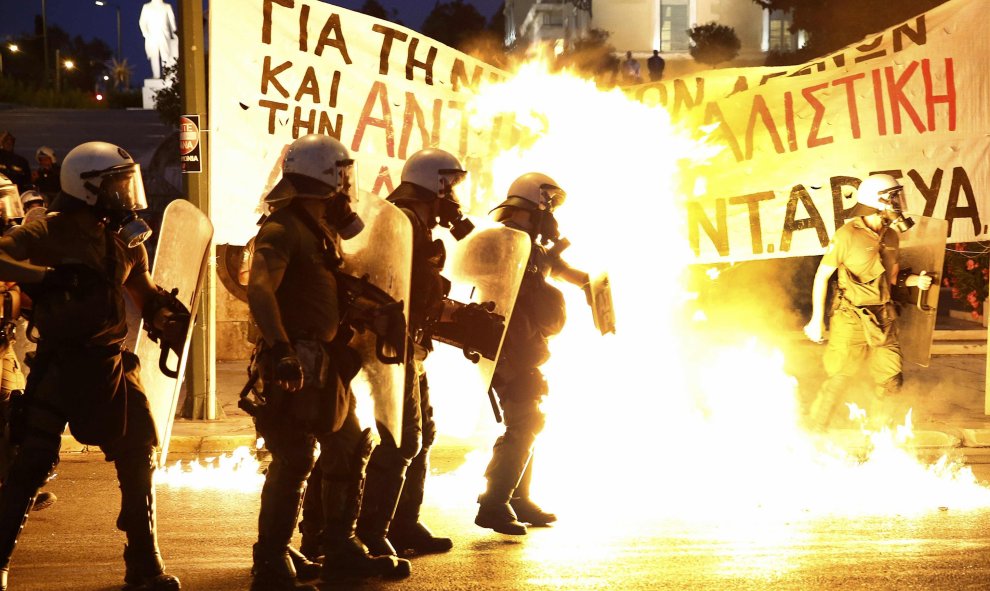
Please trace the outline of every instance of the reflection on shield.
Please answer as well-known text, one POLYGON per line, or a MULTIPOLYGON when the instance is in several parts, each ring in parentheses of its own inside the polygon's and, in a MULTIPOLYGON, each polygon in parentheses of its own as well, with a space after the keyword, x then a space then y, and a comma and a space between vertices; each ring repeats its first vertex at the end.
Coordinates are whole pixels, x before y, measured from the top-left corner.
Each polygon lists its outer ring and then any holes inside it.
POLYGON ((591 303, 592 312, 595 325, 602 335, 610 333, 615 333, 615 315, 609 278, 607 273, 602 273, 591 281, 590 285, 591 303))
MULTIPOLYGON (((410 220, 398 207, 374 195, 364 194, 353 207, 365 224, 365 229, 352 239, 340 242, 344 260, 341 271, 353 277, 365 279, 396 302, 401 302, 403 317, 408 320, 412 262, 412 228, 410 220)), ((357 331, 350 343, 351 347, 358 351, 362 359, 362 374, 371 390, 375 419, 380 428, 386 428, 397 445, 401 445, 401 428, 402 404, 405 380, 405 363, 385 363, 380 354, 379 337, 370 330, 357 331)), ((385 351, 387 355, 403 353, 396 351, 385 351)))
POLYGON ((481 304, 488 312, 505 318, 500 334, 495 336, 493 348, 484 343, 454 342, 435 336, 435 340, 462 348, 471 360, 476 360, 476 384, 464 384, 468 388, 483 393, 488 392, 509 321, 528 262, 531 248, 531 239, 526 233, 502 226, 475 231, 459 243, 453 251, 449 266, 452 285, 451 298, 466 304, 470 303, 481 304))
POLYGON ((184 374, 193 329, 214 228, 207 216, 187 200, 177 199, 166 207, 161 226, 152 274, 153 282, 166 290, 178 289, 177 297, 193 314, 179 360, 163 355, 158 344, 150 340, 144 331, 139 331, 135 348, 141 364, 141 378, 155 423, 159 443, 158 466, 163 468, 167 455, 170 435, 180 391, 181 379, 184 374), (162 365, 177 373, 178 378, 166 376, 161 369, 162 365))
POLYGON ((898 323, 899 341, 904 359, 924 367, 929 365, 931 348, 935 323, 948 228, 947 220, 915 216, 916 225, 900 237, 899 265, 902 270, 910 268, 915 275, 924 272, 933 278, 931 288, 925 292, 914 287, 900 290, 900 306, 898 323))

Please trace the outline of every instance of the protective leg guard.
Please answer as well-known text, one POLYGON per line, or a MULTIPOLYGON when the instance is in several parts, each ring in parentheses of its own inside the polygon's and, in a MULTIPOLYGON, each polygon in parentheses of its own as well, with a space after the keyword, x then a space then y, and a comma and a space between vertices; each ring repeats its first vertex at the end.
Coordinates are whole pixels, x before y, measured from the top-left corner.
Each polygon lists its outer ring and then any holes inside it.
POLYGON ((400 463, 398 465, 384 466, 369 465, 361 511, 357 526, 357 534, 372 556, 397 556, 396 551, 388 540, 389 527, 394 515, 405 480, 406 467, 400 463))
POLYGON ((367 467, 372 445, 370 429, 365 429, 358 445, 345 480, 333 480, 334 475, 325 474, 326 479, 323 484, 324 511, 326 518, 323 543, 325 552, 322 575, 323 580, 332 581, 350 578, 365 578, 376 577, 403 578, 409 576, 412 567, 408 561, 391 556, 372 557, 356 535, 357 521, 360 514, 367 467))
POLYGON ((534 526, 541 527, 549 525, 557 520, 556 515, 545 511, 530 498, 530 485, 532 480, 534 456, 532 454, 525 470, 512 496, 510 505, 517 516, 519 521, 534 526))
POLYGON ((44 450, 32 447, 24 448, 15 460, 8 477, 0 489, 0 590, 6 590, 8 573, 12 554, 16 546, 17 539, 26 522, 35 498, 57 463, 58 447, 56 442, 53 448, 44 450))
POLYGON ((117 521, 117 527, 126 533, 127 541, 123 555, 125 566, 125 591, 179 591, 180 583, 177 578, 164 572, 164 565, 157 542, 155 489, 153 483, 154 464, 151 449, 145 449, 123 454, 114 461, 121 492, 121 509, 117 521))
MULTIPOLYGON (((303 499, 302 512, 302 518, 299 524, 299 531, 301 535, 300 551, 304 557, 310 560, 317 561, 323 554, 321 539, 325 520, 323 512, 322 499, 322 487, 323 473, 319 461, 317 461, 307 480, 306 491, 303 499)), ((297 571, 299 569, 297 561, 297 571)))
MULTIPOLYGON (((261 497, 261 508, 259 514, 259 535, 253 549, 253 576, 252 590, 298 590, 313 591, 316 587, 300 583, 290 544, 297 520, 304 491, 299 482, 289 475, 283 475, 282 463, 276 463, 274 469, 270 466, 261 497)), ((305 575, 310 578, 315 578, 310 567, 305 575)))
POLYGON ((424 499, 426 478, 429 471, 428 460, 430 448, 424 447, 420 453, 413 459, 406 473, 406 482, 403 488, 387 538, 400 555, 442 553, 451 550, 453 544, 450 538, 434 536, 420 521, 420 510, 424 499))

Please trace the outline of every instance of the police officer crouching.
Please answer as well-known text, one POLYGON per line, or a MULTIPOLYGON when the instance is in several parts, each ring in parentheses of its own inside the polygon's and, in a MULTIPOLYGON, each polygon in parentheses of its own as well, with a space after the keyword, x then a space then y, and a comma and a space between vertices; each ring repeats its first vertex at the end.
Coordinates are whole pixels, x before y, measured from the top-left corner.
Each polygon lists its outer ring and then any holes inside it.
POLYGON ((108 460, 114 462, 121 492, 121 507, 116 526, 126 533, 124 589, 166 591, 180 589, 179 579, 166 573, 157 543, 153 451, 157 442, 154 421, 141 385, 138 357, 121 347, 128 333, 123 290, 131 296, 149 326, 161 331, 166 342, 182 346, 190 318, 174 297, 152 283, 144 241, 152 231, 134 212, 147 207, 139 165, 121 147, 103 142, 87 142, 67 153, 61 171, 62 193, 56 198, 50 215, 24 224, 0 239, 0 281, 16 281, 32 298, 31 330, 37 331, 38 342, 19 417, 12 421, 19 450, 0 493, 0 589, 5 589, 10 560, 20 531, 38 491, 58 463, 61 435, 67 423, 80 443, 100 446, 108 460))
POLYGON ((321 577, 325 580, 346 577, 409 576, 409 562, 391 557, 371 557, 355 533, 372 443, 370 428, 362 430, 355 412, 355 398, 349 384, 360 368, 360 357, 347 345, 351 332, 341 324, 336 273, 342 261, 337 240, 354 237, 364 226, 349 206, 356 191, 353 163, 344 145, 327 135, 312 134, 295 140, 284 155, 282 179, 265 199, 271 211, 256 236, 247 294, 251 314, 263 337, 253 360, 261 376, 263 404, 254 410, 256 427, 272 457, 261 496, 258 542, 254 545, 254 590, 316 589, 300 581, 289 544, 296 525, 306 481, 314 467, 314 447, 319 441, 324 525, 321 537, 324 558, 321 577))

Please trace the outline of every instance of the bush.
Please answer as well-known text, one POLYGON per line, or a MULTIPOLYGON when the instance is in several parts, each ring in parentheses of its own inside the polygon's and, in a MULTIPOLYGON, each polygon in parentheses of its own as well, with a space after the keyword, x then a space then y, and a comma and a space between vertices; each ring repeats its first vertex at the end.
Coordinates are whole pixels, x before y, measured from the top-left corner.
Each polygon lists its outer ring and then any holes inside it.
POLYGON ((973 243, 956 243, 946 252, 945 267, 945 274, 942 280, 942 288, 950 290, 954 308, 965 310, 975 319, 981 319, 983 312, 983 303, 988 297, 988 277, 990 277, 990 242, 977 242, 973 243))
POLYGON ((142 108, 142 91, 138 89, 136 90, 116 90, 112 91, 107 94, 107 104, 109 108, 115 109, 142 108))
POLYGON ((1 78, 0 83, 0 102, 42 108, 106 108, 105 104, 95 99, 95 94, 70 88, 63 88, 62 93, 56 93, 54 89, 31 86, 9 78, 1 78))
POLYGON ((691 40, 690 55, 699 63, 713 67, 718 64, 732 60, 739 54, 741 43, 733 28, 712 22, 702 25, 698 25, 687 31, 691 40))

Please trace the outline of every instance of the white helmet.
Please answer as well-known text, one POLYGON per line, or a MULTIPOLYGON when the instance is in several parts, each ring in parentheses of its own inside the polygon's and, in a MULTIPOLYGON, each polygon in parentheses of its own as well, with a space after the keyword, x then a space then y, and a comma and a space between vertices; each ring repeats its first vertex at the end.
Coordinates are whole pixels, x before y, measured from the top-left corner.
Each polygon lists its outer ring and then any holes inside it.
POLYGON ((152 231, 134 212, 148 208, 140 167, 126 151, 111 143, 95 141, 81 144, 70 151, 63 160, 60 176, 62 192, 67 195, 97 209, 112 230, 116 232, 131 248, 149 238, 152 231))
POLYGON ((50 158, 53 164, 57 161, 55 151, 51 148, 47 146, 40 146, 36 152, 36 158, 40 163, 40 158, 43 156, 50 158))
POLYGON ((856 194, 856 200, 858 204, 875 209, 882 212, 888 210, 903 211, 903 187, 893 176, 886 174, 873 174, 866 178, 860 185, 856 194))
POLYGON ((0 213, 5 221, 23 218, 24 212, 17 186, 9 178, 4 175, 0 174, 0 213))
POLYGON ((518 177, 510 186, 507 192, 507 199, 491 211, 506 207, 511 207, 552 212, 566 200, 566 194, 552 178, 544 174, 536 172, 531 172, 518 177))
POLYGON ((46 202, 44 196, 36 190, 30 189, 21 193, 20 198, 22 204, 26 211, 29 205, 36 205, 45 206, 46 202))
POLYGON ((300 137, 290 144, 283 159, 282 168, 283 177, 264 200, 274 208, 284 205, 294 197, 328 199, 336 193, 345 193, 353 201, 357 194, 355 164, 344 144, 332 137, 324 134, 311 134, 300 137))
POLYGON ((444 150, 436 148, 426 148, 415 153, 408 158, 403 167, 401 174, 401 182, 414 184, 442 198, 446 194, 455 201, 459 201, 452 190, 458 183, 464 179, 467 173, 455 156, 444 150))

